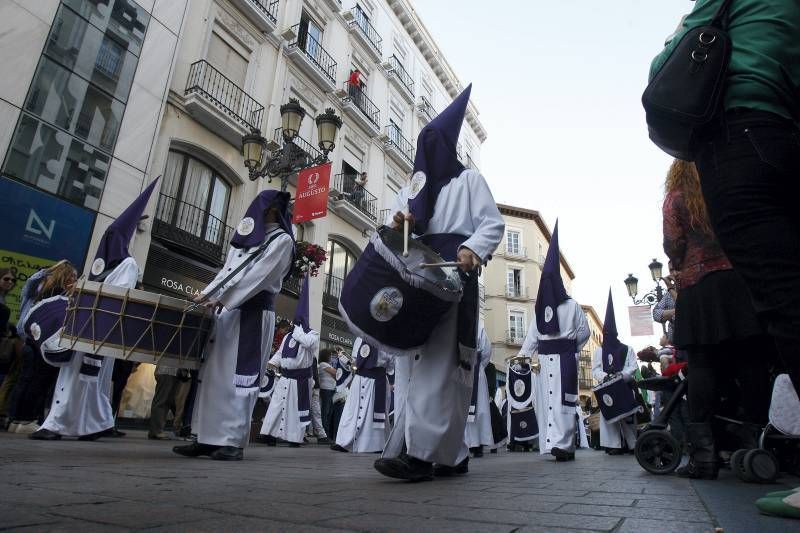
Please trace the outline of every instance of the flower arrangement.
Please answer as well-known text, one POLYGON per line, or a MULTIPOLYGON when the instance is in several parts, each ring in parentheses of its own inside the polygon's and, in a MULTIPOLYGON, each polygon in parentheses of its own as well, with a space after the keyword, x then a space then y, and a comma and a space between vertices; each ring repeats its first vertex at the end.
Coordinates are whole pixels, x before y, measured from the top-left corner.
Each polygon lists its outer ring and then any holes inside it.
POLYGON ((318 275, 320 266, 327 260, 327 253, 325 249, 318 245, 304 241, 297 241, 295 251, 295 257, 292 269, 292 278, 301 279, 307 275, 314 277, 318 275))

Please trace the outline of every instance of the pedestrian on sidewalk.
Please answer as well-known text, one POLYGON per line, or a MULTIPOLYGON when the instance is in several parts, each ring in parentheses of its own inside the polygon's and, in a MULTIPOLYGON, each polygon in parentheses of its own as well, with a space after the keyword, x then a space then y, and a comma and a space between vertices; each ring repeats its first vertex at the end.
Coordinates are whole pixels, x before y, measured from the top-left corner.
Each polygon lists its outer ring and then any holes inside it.
POLYGON ((185 401, 191 386, 190 375, 188 369, 179 369, 159 362, 154 372, 156 383, 155 391, 151 406, 148 436, 150 440, 169 440, 175 437, 182 427, 185 401), (173 412, 173 435, 168 434, 164 430, 169 411, 173 412))
POLYGON ((313 384, 311 402, 311 406, 312 424, 306 429, 314 431, 312 436, 315 436, 317 444, 331 444, 323 423, 323 417, 320 396, 320 372, 317 359, 315 356, 312 366, 312 374, 313 384))
POLYGON ((331 426, 333 399, 336 389, 336 371, 331 364, 331 358, 334 353, 332 349, 321 349, 319 356, 319 390, 323 428, 329 440, 332 433, 331 426))

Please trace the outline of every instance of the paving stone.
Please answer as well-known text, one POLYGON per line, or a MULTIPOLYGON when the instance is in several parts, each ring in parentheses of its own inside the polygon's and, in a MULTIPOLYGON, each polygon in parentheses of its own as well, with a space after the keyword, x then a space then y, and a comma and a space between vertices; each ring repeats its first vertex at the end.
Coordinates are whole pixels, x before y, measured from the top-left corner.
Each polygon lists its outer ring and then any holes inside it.
POLYGON ((51 509, 48 514, 73 518, 81 518, 97 523, 133 528, 142 528, 201 520, 219 518, 223 516, 219 513, 199 509, 173 505, 160 505, 126 501, 91 505, 70 505, 51 509))
POLYGON ((238 533, 246 531, 256 531, 266 533, 284 533, 288 531, 308 533, 343 533, 355 530, 350 529, 343 529, 332 527, 323 527, 306 524, 301 525, 275 520, 232 516, 224 519, 218 519, 198 521, 151 528, 144 530, 149 532, 196 533, 227 531, 233 533, 238 533))
POLYGON ((270 502, 267 498, 219 504, 212 504, 204 505, 203 508, 230 515, 272 519, 299 524, 305 524, 334 517, 351 515, 360 511, 351 507, 343 492, 335 505, 320 505, 311 495, 307 495, 302 499, 303 503, 270 502))
MULTIPOLYGON (((605 516, 639 518, 647 519, 652 518, 656 511, 650 508, 645 508, 618 506, 579 504, 566 504, 557 511, 561 513, 577 514, 583 516, 605 516)), ((680 519, 689 522, 711 522, 710 516, 704 511, 680 511, 680 519)), ((669 501, 664 501, 665 509, 669 507, 669 501)))
POLYGON ((389 532, 394 531, 401 532, 414 531, 444 533, 450 532, 457 533, 487 532, 498 533, 515 531, 519 528, 508 524, 484 523, 446 519, 426 518, 413 516, 400 518, 396 515, 374 513, 370 514, 336 518, 317 523, 317 527, 333 527, 373 532, 389 532))
POLYGON ((35 527, 40 527, 49 524, 55 524, 59 521, 58 517, 50 516, 41 512, 41 509, 33 506, 19 505, 7 505, 5 501, 0 507, 0 529, 8 529, 28 526, 35 527))
POLYGON ((661 533, 713 533, 715 529, 713 525, 708 523, 688 522, 675 520, 667 518, 661 519, 640 519, 628 518, 623 521, 621 527, 614 533, 638 533, 650 531, 661 533))

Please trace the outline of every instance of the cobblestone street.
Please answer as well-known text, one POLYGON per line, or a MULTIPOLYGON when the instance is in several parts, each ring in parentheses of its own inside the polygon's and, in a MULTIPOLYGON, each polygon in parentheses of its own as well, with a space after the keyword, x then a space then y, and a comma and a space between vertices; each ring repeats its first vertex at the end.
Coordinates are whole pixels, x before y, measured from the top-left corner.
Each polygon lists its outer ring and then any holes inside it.
POLYGON ((584 530, 629 532, 650 531, 709 532, 720 526, 726 531, 791 531, 798 523, 759 516, 751 501, 768 490, 780 490, 797 479, 769 487, 743 485, 725 471, 720 482, 693 483, 674 477, 654 477, 641 470, 632 456, 612 457, 593 451, 580 451, 575 463, 557 464, 550 458, 528 453, 502 453, 471 461, 468 477, 413 484, 384 479, 371 466, 376 456, 335 453, 321 446, 267 448, 259 445, 247 449, 244 462, 224 463, 204 459, 192 460, 173 455, 170 450, 174 442, 147 441, 142 432, 132 431, 125 439, 106 439, 95 442, 36 442, 17 435, 1 434, 0 529, 57 530, 107 530, 150 529, 172 531, 338 531, 404 530, 409 531, 561 531, 584 530))

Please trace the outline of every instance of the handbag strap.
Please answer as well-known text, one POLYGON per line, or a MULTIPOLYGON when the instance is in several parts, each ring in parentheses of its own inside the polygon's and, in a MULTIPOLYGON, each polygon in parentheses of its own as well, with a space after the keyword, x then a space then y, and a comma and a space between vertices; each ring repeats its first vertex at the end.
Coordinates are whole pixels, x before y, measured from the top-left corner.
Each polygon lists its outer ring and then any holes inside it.
POLYGON ((723 0, 722 4, 721 4, 710 23, 710 25, 719 28, 727 29, 727 15, 733 0, 723 0))

